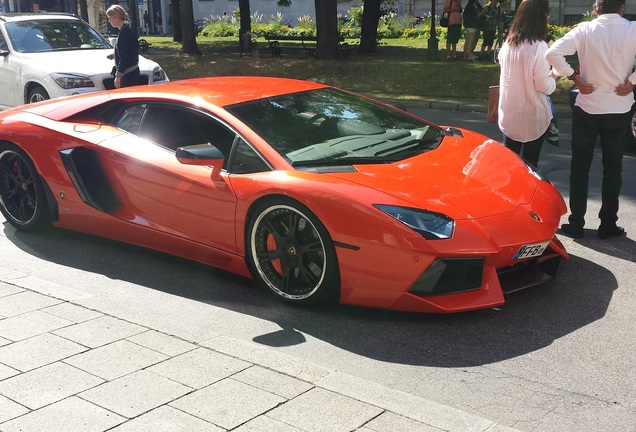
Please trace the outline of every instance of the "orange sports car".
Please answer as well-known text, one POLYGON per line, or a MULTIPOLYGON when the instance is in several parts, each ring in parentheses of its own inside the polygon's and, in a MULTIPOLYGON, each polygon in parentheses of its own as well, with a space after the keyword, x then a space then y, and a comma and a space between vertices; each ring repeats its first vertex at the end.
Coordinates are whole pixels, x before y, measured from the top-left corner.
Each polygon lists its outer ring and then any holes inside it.
POLYGON ((555 233, 566 208, 560 193, 546 178, 501 144, 469 130, 438 126, 398 109, 343 90, 312 82, 260 77, 221 77, 188 80, 95 93, 21 106, 0 113, 0 208, 6 220, 18 230, 33 230, 51 225, 156 249, 256 279, 280 298, 291 303, 310 303, 338 299, 343 304, 421 312, 457 312, 502 305, 506 293, 553 279, 567 253, 555 233))

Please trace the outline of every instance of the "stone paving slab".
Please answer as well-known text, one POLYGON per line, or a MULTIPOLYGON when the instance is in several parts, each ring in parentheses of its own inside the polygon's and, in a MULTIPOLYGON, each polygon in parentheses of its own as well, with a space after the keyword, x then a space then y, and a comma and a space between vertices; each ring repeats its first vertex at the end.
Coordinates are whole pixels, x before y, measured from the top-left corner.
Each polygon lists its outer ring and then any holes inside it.
POLYGON ((129 418, 133 418, 178 398, 192 391, 190 388, 150 372, 141 370, 131 374, 78 394, 81 397, 108 410, 129 418))
POLYGON ((104 432, 126 420, 122 417, 88 402, 77 397, 72 397, 59 402, 34 411, 5 423, 0 424, 1 431, 5 432, 51 432, 55 431, 74 432, 104 432))
MULTIPOLYGON (((161 431, 178 432, 222 432, 226 430, 177 409, 164 405, 160 407, 112 429, 112 432, 157 432, 161 431)), ((260 432, 269 431, 269 429, 261 429, 260 432)))
POLYGON ((41 334, 46 333, 74 324, 73 322, 66 319, 55 316, 39 310, 29 312, 0 320, 0 336, 11 341, 17 341, 29 338, 41 334))
POLYGON ((78 343, 89 347, 94 348, 146 331, 146 328, 119 319, 108 316, 101 316, 101 317, 74 325, 54 332, 57 335, 74 341, 78 343))
POLYGON ((113 380, 168 359, 169 357, 165 355, 125 340, 121 340, 74 356, 65 360, 65 362, 87 372, 97 376, 106 380, 113 380))
POLYGON ((148 370, 157 374, 188 386, 191 388, 199 389, 228 377, 251 366, 251 364, 208 349, 201 348, 193 350, 151 367, 148 370))
MULTIPOLYGON (((29 278, 18 277, 0 282, 0 307, 6 315, 0 316, 0 431, 57 432, 129 432, 162 431, 213 432, 230 430, 241 432, 331 432, 346 431, 369 432, 433 432, 440 431, 509 432, 513 430, 477 416, 319 366, 252 342, 241 341, 225 336, 212 338, 197 344, 66 301, 31 291, 21 286, 14 289, 12 285, 29 278)), ((68 294, 61 286, 59 293, 68 294)), ((0 277, 5 272, 0 265, 0 277)))
POLYGON ((88 350, 83 346, 53 334, 48 333, 0 347, 0 363, 18 370, 24 372, 52 363, 88 350))
POLYGON ((57 362, 13 377, 0 382, 0 393, 14 401, 32 410, 40 408, 101 384, 103 380, 95 376, 82 371, 76 368, 61 362, 57 362))
POLYGON ((227 429, 232 429, 264 413, 285 402, 284 398, 232 379, 225 379, 195 392, 171 403, 170 406, 174 407, 227 429))
POLYGON ((382 409, 336 393, 320 388, 315 388, 268 413, 268 417, 273 418, 296 427, 302 430, 317 432, 346 432, 354 430, 362 426, 382 413, 382 409))

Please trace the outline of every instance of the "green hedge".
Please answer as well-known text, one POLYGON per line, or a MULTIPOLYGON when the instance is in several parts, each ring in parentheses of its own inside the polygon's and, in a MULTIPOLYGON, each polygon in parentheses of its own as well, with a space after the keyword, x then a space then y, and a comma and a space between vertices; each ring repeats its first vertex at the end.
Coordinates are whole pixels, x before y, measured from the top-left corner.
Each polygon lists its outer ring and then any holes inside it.
MULTIPOLYGON (((378 28, 378 39, 409 38, 430 38, 430 16, 423 19, 417 19, 413 17, 399 17, 393 14, 389 14, 381 19, 378 28)), ((251 24, 252 32, 258 35, 270 34, 274 35, 303 36, 316 36, 315 20, 308 16, 298 18, 298 26, 292 27, 284 22, 281 13, 266 20, 261 16, 254 13, 251 24)), ((208 37, 228 37, 233 36, 238 37, 240 29, 237 10, 235 10, 230 18, 225 20, 221 17, 211 17, 206 20, 206 24, 201 32, 201 36, 208 37)), ((340 18, 339 23, 339 34, 346 39, 360 39, 361 8, 351 8, 348 19, 340 18)), ((550 24, 548 28, 549 35, 555 39, 562 37, 571 27, 558 26, 550 24)), ((439 26, 439 17, 436 17, 436 36, 440 39, 446 39, 447 29, 439 26)))

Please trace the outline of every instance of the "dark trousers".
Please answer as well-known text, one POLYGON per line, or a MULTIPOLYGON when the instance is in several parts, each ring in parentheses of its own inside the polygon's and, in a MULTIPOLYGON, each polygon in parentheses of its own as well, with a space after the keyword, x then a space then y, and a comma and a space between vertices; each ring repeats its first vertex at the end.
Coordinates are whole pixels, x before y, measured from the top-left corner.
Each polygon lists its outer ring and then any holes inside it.
POLYGON ((123 75, 121 79, 121 87, 126 87, 139 85, 140 73, 140 72, 139 68, 136 68, 136 69, 130 72, 123 75))
POLYGON ((532 141, 526 142, 522 142, 516 141, 504 135, 504 145, 516 153, 521 155, 526 161, 536 167, 538 166, 539 157, 547 130, 540 137, 532 141))
POLYGON ((570 212, 569 221, 571 225, 581 227, 585 225, 585 215, 587 208, 589 173, 594 156, 595 144, 599 136, 602 153, 603 179, 602 184, 602 204, 599 216, 602 226, 613 227, 618 219, 619 197, 622 184, 622 161, 628 136, 630 132, 630 113, 618 114, 588 114, 580 108, 575 106, 573 110, 572 133, 572 153, 570 179, 570 212))

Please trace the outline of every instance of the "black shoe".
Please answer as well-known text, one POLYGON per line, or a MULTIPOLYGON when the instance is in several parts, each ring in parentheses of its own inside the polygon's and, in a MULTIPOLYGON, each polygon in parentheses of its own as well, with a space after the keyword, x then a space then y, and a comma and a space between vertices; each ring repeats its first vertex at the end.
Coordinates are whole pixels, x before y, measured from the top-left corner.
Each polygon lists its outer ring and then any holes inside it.
POLYGON ((623 236, 626 234, 624 228, 613 225, 615 226, 606 227, 600 226, 597 232, 598 239, 607 239, 607 238, 623 236))
POLYGON ((574 239, 580 239, 584 237, 584 231, 583 227, 581 227, 569 224, 562 224, 561 229, 560 229, 563 234, 574 239))

